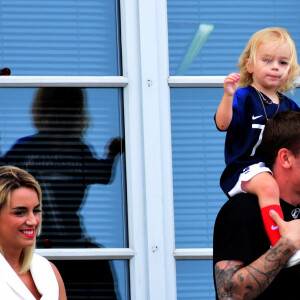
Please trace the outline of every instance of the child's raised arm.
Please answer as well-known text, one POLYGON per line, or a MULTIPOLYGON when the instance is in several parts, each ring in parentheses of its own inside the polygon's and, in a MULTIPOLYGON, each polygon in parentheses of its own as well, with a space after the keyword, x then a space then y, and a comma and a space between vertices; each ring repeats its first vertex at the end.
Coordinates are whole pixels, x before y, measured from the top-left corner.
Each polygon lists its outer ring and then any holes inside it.
POLYGON ((226 130, 229 126, 232 119, 232 105, 234 94, 238 87, 238 82, 241 76, 237 73, 231 73, 225 78, 224 83, 224 94, 217 110, 215 120, 216 118, 216 124, 220 131, 221 130, 226 130))

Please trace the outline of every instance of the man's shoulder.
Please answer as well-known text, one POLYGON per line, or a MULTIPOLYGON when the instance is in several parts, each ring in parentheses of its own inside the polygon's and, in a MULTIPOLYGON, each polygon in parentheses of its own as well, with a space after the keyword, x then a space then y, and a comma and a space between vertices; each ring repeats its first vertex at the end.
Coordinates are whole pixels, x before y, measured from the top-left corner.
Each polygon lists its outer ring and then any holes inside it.
POLYGON ((237 195, 228 199, 222 207, 221 206, 220 212, 224 212, 230 210, 252 209, 256 209, 259 208, 257 196, 247 193, 241 193, 237 195))
POLYGON ((240 260, 245 262, 249 262, 255 260, 269 248, 269 243, 263 225, 257 197, 251 194, 242 193, 244 194, 239 194, 229 199, 220 210, 215 222, 214 231, 214 238, 213 242, 214 246, 214 262, 225 260, 240 260))
POLYGON ((262 222, 260 210, 257 196, 251 194, 245 193, 241 193, 229 199, 221 208, 216 218, 215 227, 215 231, 223 231, 225 227, 231 228, 238 227, 249 227, 249 223, 253 229, 260 226, 262 222))
POLYGON ((257 196, 251 194, 245 193, 241 193, 229 199, 221 208, 216 218, 215 227, 216 231, 222 230, 226 227, 230 228, 241 227, 245 227, 251 226, 254 230, 258 230, 258 229, 262 224, 260 209, 257 196))

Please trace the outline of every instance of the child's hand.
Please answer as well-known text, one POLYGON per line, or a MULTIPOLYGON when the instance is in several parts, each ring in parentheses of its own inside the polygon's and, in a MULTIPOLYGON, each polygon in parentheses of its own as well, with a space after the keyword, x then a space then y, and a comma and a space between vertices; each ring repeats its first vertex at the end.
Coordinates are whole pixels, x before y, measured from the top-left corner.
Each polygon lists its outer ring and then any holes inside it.
POLYGON ((240 78, 240 74, 236 73, 231 73, 225 78, 224 83, 224 92, 229 96, 233 96, 238 87, 238 83, 240 78))

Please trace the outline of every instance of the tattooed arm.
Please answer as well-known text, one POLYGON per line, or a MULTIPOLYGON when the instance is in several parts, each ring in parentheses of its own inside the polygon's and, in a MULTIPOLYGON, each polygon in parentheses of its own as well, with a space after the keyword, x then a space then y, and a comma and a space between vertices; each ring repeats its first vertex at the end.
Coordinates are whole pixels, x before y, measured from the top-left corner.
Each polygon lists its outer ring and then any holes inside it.
POLYGON ((255 261, 250 264, 246 265, 241 261, 233 260, 228 260, 220 261, 215 264, 215 278, 217 291, 219 299, 243 299, 247 300, 254 299, 262 293, 270 284, 278 274, 280 270, 284 267, 289 258, 294 254, 299 247, 299 225, 299 220, 288 222, 282 221, 276 213, 272 217, 279 227, 282 238, 269 250, 255 261))
POLYGON ((216 263, 215 268, 215 276, 218 296, 220 300, 223 299, 254 299, 266 289, 286 263, 293 252, 294 252, 293 247, 287 239, 282 238, 275 246, 255 261, 247 266, 240 261, 229 260, 216 263))

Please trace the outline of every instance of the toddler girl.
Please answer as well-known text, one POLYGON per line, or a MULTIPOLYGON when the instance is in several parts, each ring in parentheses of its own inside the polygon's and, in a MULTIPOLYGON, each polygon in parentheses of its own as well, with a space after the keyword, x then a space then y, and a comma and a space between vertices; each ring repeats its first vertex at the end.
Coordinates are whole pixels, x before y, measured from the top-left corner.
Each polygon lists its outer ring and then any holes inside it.
MULTIPOLYGON (((283 94, 293 88, 294 81, 299 72, 295 45, 289 33, 284 28, 266 28, 255 33, 250 39, 239 59, 238 66, 241 74, 233 73, 227 76, 224 82, 224 94, 216 113, 215 120, 218 130, 227 131, 225 146, 225 159, 226 167, 221 177, 220 183, 223 190, 230 197, 242 192, 252 193, 258 196, 259 204, 265 229, 272 245, 276 244, 280 237, 278 226, 273 221, 269 215, 270 209, 274 210, 283 218, 279 200, 279 189, 270 169, 266 167, 261 158, 257 149, 261 142, 265 125, 268 119, 272 118, 277 112, 289 110, 300 111, 296 103, 283 94)), ((287 266, 300 262, 300 252, 292 256, 287 266)))

